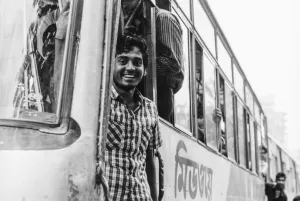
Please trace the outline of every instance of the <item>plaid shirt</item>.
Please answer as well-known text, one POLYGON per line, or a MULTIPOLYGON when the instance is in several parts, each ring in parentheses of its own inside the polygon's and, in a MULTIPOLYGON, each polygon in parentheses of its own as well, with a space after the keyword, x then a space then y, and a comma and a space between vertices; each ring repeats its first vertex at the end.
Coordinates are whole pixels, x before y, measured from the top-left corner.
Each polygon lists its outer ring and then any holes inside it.
POLYGON ((162 142, 158 126, 158 114, 154 102, 142 96, 136 88, 134 95, 138 102, 138 107, 133 111, 124 104, 123 100, 113 87, 111 95, 111 107, 106 144, 105 159, 106 163, 105 172, 109 184, 111 200, 126 200, 151 201, 150 189, 148 183, 145 168, 146 151, 148 147, 155 149, 161 146, 162 142))

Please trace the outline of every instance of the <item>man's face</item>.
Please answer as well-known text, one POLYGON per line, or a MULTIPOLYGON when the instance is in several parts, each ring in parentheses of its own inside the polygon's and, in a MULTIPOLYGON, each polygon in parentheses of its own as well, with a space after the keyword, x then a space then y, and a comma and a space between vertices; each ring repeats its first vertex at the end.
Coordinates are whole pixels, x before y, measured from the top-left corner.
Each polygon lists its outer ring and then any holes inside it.
POLYGON ((126 53, 124 51, 123 53, 116 56, 116 61, 113 76, 114 85, 119 88, 127 91, 135 88, 141 80, 143 76, 145 73, 143 62, 142 54, 139 48, 135 47, 130 51, 126 53))
POLYGON ((278 183, 276 184, 280 184, 284 186, 285 184, 285 178, 283 177, 279 177, 276 182, 278 183))
POLYGON ((136 4, 140 1, 138 0, 122 0, 122 7, 125 19, 126 19, 131 15, 134 10, 134 8, 138 5, 136 4))

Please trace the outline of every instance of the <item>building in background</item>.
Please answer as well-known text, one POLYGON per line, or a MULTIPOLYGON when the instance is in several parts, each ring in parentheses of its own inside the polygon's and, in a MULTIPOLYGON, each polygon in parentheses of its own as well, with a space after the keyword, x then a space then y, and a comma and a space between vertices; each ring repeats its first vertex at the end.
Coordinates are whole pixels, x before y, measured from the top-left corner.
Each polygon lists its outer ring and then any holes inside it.
POLYGON ((260 101, 267 117, 268 123, 268 134, 273 136, 271 137, 275 138, 278 142, 280 142, 282 147, 287 148, 287 139, 288 137, 287 132, 286 119, 286 115, 284 112, 278 111, 275 109, 276 107, 274 99, 275 99, 273 95, 265 95, 267 96, 260 97, 260 101))
POLYGON ((286 117, 286 113, 276 110, 275 99, 276 98, 272 95, 268 95, 260 97, 260 101, 267 117, 268 121, 268 134, 272 136, 280 145, 281 146, 293 157, 297 164, 297 170, 299 179, 300 181, 300 147, 295 147, 289 146, 289 137, 290 137, 287 132, 287 128, 286 124, 287 122, 286 117))

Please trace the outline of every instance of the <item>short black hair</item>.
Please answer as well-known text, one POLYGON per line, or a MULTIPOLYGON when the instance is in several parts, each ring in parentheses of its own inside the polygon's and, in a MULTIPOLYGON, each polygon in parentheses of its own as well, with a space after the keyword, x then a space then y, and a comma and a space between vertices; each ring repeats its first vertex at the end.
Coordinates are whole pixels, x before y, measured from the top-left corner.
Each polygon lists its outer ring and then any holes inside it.
POLYGON ((147 67, 148 63, 147 45, 146 41, 142 37, 138 36, 125 35, 118 38, 116 50, 116 56, 125 52, 126 53, 133 50, 134 46, 135 47, 139 48, 142 54, 143 60, 143 64, 145 68, 147 67))
POLYGON ((286 175, 284 174, 286 173, 280 172, 276 174, 276 180, 277 182, 279 178, 284 177, 285 181, 286 179, 286 175))
POLYGON ((295 197, 294 196, 293 201, 300 201, 300 196, 299 195, 295 197))

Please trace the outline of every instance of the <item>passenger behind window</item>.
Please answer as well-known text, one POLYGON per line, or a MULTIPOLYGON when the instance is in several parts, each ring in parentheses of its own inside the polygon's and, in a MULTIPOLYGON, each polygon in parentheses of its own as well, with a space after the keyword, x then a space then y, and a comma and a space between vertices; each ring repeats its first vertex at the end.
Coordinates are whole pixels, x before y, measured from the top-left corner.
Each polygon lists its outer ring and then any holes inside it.
POLYGON ((225 139, 224 134, 225 136, 225 125, 223 115, 224 117, 224 112, 222 112, 222 110, 216 107, 212 114, 214 122, 219 126, 220 130, 220 135, 218 132, 217 137, 217 141, 218 151, 223 154, 225 155, 224 147, 225 148, 226 148, 225 141, 226 143, 225 139))
POLYGON ((198 93, 197 96, 197 116, 198 132, 198 139, 203 142, 205 142, 205 131, 204 133, 205 123, 203 113, 203 95, 198 98, 198 93))
MULTIPOLYGON (((195 54, 196 64, 196 88, 197 110, 197 116, 198 138, 201 142, 205 142, 205 129, 204 108, 204 98, 203 100, 204 94, 203 79, 202 75, 203 71, 203 51, 201 47, 197 41, 195 41, 196 55, 195 54)), ((220 105, 221 109, 216 107, 211 115, 211 116, 214 121, 219 127, 221 131, 221 135, 217 134, 217 145, 219 152, 223 154, 223 155, 227 155, 226 150, 226 141, 225 124, 225 120, 224 116, 225 112, 225 105, 224 84, 224 80, 220 79, 221 83, 220 84, 220 105)), ((216 133, 207 132, 206 134, 209 135, 215 135, 216 133)))
POLYGON ((162 9, 156 8, 156 49, 157 75, 158 111, 160 116, 168 121, 171 121, 171 117, 173 113, 174 105, 174 96, 180 89, 182 85, 184 77, 183 54, 182 29, 180 24, 178 20, 175 15, 168 11, 162 9))
POLYGON ((221 155, 227 156, 226 140, 225 120, 224 117, 224 110, 221 109, 222 117, 220 123, 220 130, 221 134, 219 138, 219 145, 218 143, 219 148, 219 152, 223 154, 221 155))
POLYGON ((204 127, 205 129, 204 112, 203 110, 204 106, 203 91, 202 66, 202 60, 203 52, 201 46, 196 42, 196 85, 196 89, 197 109, 197 114, 198 134, 198 138, 201 142, 205 142, 205 136, 204 127))
POLYGON ((268 164, 268 152, 267 148, 263 145, 262 144, 259 148, 260 152, 260 162, 261 176, 264 178, 265 182, 267 180, 268 164))
POLYGON ((219 128, 220 126, 220 135, 218 141, 219 139, 218 148, 220 153, 222 153, 222 155, 227 156, 226 134, 226 130, 225 107, 225 84, 224 80, 220 75, 219 77, 219 96, 220 106, 220 110, 222 117, 220 121, 219 128))

